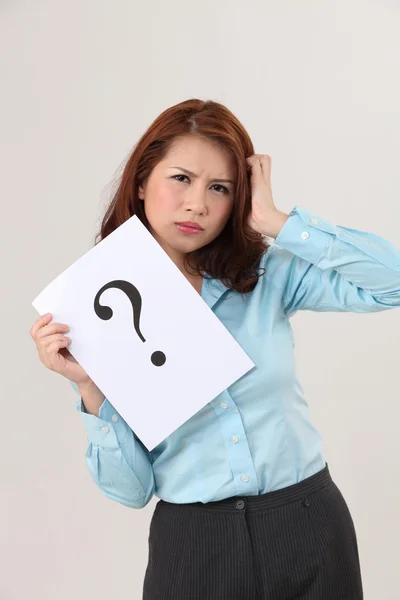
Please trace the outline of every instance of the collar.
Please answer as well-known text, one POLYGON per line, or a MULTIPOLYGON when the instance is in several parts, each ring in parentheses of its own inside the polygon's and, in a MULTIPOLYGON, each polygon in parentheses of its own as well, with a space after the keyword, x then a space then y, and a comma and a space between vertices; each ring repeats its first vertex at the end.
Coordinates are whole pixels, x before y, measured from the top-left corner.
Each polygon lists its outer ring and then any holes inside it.
POLYGON ((226 291, 231 289, 225 286, 221 280, 212 278, 207 274, 205 273, 202 287, 201 296, 210 308, 213 308, 217 302, 226 291))

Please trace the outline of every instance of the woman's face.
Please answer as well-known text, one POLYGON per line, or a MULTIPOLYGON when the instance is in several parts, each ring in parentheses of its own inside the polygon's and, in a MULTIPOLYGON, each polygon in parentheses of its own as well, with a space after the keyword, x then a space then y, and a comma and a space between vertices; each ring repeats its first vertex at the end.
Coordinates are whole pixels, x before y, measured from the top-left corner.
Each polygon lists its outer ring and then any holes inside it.
POLYGON ((176 139, 167 156, 155 166, 149 177, 139 189, 139 198, 144 201, 144 210, 150 225, 151 233, 175 263, 181 267, 184 254, 195 251, 215 239, 223 229, 232 211, 235 185, 235 172, 233 160, 224 150, 214 145, 209 141, 194 135, 185 135, 176 139), (196 233, 188 233, 179 229, 175 223, 190 221, 200 225, 203 229, 196 233))

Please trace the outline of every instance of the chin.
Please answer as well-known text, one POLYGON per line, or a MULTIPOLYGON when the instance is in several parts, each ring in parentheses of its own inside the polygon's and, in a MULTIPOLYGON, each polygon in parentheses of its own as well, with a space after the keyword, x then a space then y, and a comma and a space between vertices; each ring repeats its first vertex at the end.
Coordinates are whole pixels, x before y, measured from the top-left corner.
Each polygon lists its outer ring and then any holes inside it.
POLYGON ((176 251, 186 254, 194 251, 204 246, 205 244, 198 241, 196 242, 193 240, 188 240, 187 243, 176 243, 171 242, 169 245, 176 251))

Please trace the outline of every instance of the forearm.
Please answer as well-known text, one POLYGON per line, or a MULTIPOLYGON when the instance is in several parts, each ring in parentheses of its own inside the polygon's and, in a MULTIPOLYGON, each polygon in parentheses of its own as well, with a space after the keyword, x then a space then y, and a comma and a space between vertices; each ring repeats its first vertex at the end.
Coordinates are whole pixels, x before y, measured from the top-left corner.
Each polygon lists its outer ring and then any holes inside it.
POLYGON ((78 385, 79 392, 80 394, 87 413, 98 416, 100 408, 105 398, 105 396, 94 383, 89 385, 78 385))
POLYGON ((264 226, 262 231, 263 235, 276 239, 278 236, 281 230, 289 218, 290 215, 281 211, 275 211, 273 217, 269 219, 267 224, 264 226))
POLYGON ((152 466, 151 454, 141 444, 128 424, 98 389, 94 385, 88 386, 79 386, 73 382, 69 382, 81 398, 76 404, 76 408, 82 417, 88 433, 89 446, 86 455, 86 460, 93 480, 107 497, 133 508, 141 508, 149 502, 154 493, 155 484, 152 466), (87 404, 87 412, 83 411, 87 404))

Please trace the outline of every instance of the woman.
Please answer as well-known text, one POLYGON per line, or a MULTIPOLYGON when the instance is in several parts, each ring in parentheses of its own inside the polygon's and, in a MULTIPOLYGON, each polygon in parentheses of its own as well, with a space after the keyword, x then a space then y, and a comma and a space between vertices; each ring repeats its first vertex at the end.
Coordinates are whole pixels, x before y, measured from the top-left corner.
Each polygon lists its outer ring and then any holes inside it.
MULTIPOLYGON (((400 251, 379 235, 336 225, 296 205, 288 215, 276 208, 271 193, 271 157, 257 154, 247 133, 232 113, 221 104, 191 99, 165 110, 139 140, 124 169, 122 179, 102 223, 99 239, 103 239, 135 213, 256 365, 252 369, 182 425, 150 453, 68 351, 67 325, 51 322, 51 315, 41 316, 30 330, 43 364, 69 379, 81 397, 76 406, 82 415, 90 438, 86 459, 93 480, 107 497, 133 508, 143 508, 155 494, 159 498, 150 525, 148 563, 144 579, 143 600, 247 600, 258 599, 357 600, 363 597, 356 532, 347 504, 333 480, 323 456, 321 437, 311 422, 304 393, 295 373, 294 343, 289 320, 298 310, 376 312, 400 306, 400 251)), ((201 364, 193 364, 193 386, 197 377, 206 377, 201 364)))

